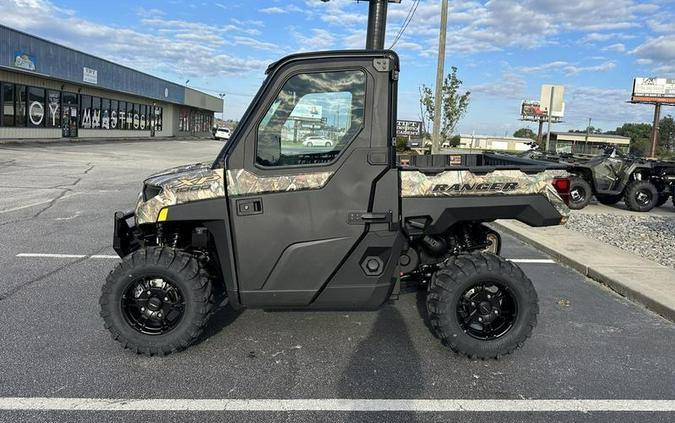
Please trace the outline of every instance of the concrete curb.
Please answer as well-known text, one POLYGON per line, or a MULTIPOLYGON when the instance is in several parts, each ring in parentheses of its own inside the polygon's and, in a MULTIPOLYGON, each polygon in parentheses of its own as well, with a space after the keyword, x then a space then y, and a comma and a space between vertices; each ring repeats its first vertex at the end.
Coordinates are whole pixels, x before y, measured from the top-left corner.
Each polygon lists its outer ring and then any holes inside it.
POLYGON ((518 222, 500 221, 492 224, 497 229, 537 248, 562 263, 576 270, 585 276, 605 285, 626 298, 639 303, 667 319, 675 322, 675 270, 625 252, 561 227, 551 228, 532 228, 518 222), (572 249, 560 248, 562 243, 569 244, 571 239, 572 249), (560 237, 550 236, 557 230, 566 232, 559 232, 560 237), (545 229, 549 232, 545 234, 537 232, 545 229))

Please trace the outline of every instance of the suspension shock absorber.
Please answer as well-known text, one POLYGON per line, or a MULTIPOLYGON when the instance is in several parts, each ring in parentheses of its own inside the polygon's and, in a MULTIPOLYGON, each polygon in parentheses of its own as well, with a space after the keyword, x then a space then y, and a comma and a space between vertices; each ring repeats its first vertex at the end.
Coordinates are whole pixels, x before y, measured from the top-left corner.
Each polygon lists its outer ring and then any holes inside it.
POLYGON ((177 230, 173 235, 172 241, 172 245, 171 245, 174 249, 178 248, 179 237, 179 233, 177 230))
POLYGON ((162 223, 158 223, 157 226, 156 241, 158 246, 163 246, 165 241, 164 236, 164 228, 162 223))

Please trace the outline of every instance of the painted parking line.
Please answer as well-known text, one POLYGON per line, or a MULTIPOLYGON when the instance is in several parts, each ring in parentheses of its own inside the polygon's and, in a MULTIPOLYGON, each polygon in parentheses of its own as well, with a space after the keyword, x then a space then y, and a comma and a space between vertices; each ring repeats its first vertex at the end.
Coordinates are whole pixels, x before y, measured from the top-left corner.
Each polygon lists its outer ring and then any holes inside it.
POLYGON ((549 264, 556 263, 554 260, 550 259, 506 259, 508 260, 515 263, 521 263, 540 264, 549 264))
POLYGON ((117 259, 120 257, 116 255, 97 255, 75 254, 62 254, 40 253, 20 253, 16 255, 16 257, 45 258, 77 258, 106 259, 117 259))
POLYGON ((578 412, 675 412, 675 400, 605 400, 601 399, 587 400, 514 400, 410 399, 133 399, 87 398, 5 397, 0 397, 0 410, 83 411, 264 411, 270 412, 303 411, 318 411, 335 412, 340 411, 375 412, 578 412))
MULTIPOLYGON (((64 254, 42 253, 20 253, 16 255, 16 257, 39 258, 75 258, 79 259, 83 258, 100 259, 119 259, 119 256, 115 255, 96 255, 74 254, 64 254)), ((551 259, 506 259, 515 263, 544 264, 552 264, 556 262, 551 259)))

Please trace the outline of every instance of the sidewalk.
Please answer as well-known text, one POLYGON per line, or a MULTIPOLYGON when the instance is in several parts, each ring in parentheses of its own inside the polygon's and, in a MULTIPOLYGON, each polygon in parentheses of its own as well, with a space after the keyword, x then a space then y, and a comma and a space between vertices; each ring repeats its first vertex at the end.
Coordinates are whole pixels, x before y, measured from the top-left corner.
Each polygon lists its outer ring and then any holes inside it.
POLYGON ((17 146, 24 145, 47 145, 82 144, 98 143, 143 142, 166 141, 214 141, 213 138, 192 136, 178 136, 174 137, 136 137, 122 138, 118 137, 104 138, 94 137, 96 138, 56 138, 34 139, 0 139, 0 146, 5 145, 17 146))
POLYGON ((532 245, 564 264, 568 265, 586 276, 604 284, 620 294, 643 305, 670 320, 675 322, 675 269, 670 268, 631 254, 620 249, 569 230, 562 226, 533 228, 516 221, 501 220, 493 223, 498 229, 532 245))

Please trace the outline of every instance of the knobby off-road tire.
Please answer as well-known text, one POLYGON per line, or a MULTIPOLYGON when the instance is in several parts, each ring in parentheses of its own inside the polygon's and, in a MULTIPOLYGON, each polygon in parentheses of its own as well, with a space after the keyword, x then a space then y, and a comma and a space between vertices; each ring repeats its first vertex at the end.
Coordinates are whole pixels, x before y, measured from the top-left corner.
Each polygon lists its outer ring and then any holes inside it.
POLYGON ((585 179, 581 177, 577 176, 570 178, 570 197, 569 208, 577 210, 586 207, 589 203, 592 197, 592 189, 589 183, 585 179))
POLYGON ((634 181, 629 183, 625 190, 624 197, 624 201, 627 207, 632 211, 647 212, 656 206, 658 199, 658 192, 655 186, 650 181, 634 181))
MULTIPOLYGON (((535 326, 538 312, 538 298, 532 283, 516 265, 498 256, 485 253, 475 253, 460 256, 434 274, 428 289, 427 308, 430 325, 435 333, 447 347, 470 358, 489 359, 496 359, 511 352, 520 347, 531 334, 535 326), (467 299, 478 299, 482 291, 482 299, 476 308, 477 315, 473 316, 475 322, 478 316, 491 316, 486 308, 491 308, 492 312, 501 306, 502 317, 508 317, 508 302, 516 306, 509 326, 504 326, 491 337, 480 337, 480 323, 473 323, 469 326, 465 323, 467 299), (477 287, 494 285, 500 289, 497 293, 492 290, 477 287), (492 293, 492 299, 486 299, 487 293, 492 293), (501 296, 494 295, 501 291, 501 296)), ((496 319, 491 320, 490 325, 499 323, 496 319)), ((487 330, 488 326, 483 324, 482 328, 487 330)))
POLYGON ((207 273, 202 269, 197 259, 187 253, 164 247, 151 247, 138 250, 128 256, 109 274, 103 287, 100 302, 100 313, 107 329, 111 332, 112 338, 121 343, 123 347, 148 356, 169 354, 185 349, 198 339, 204 328, 213 307, 213 299, 211 283, 207 273), (160 318, 165 310, 164 321, 160 318), (140 297, 135 297, 140 291, 140 297))
POLYGON ((608 205, 614 205, 623 199, 621 194, 615 195, 610 195, 596 194, 596 198, 601 204, 608 205))

